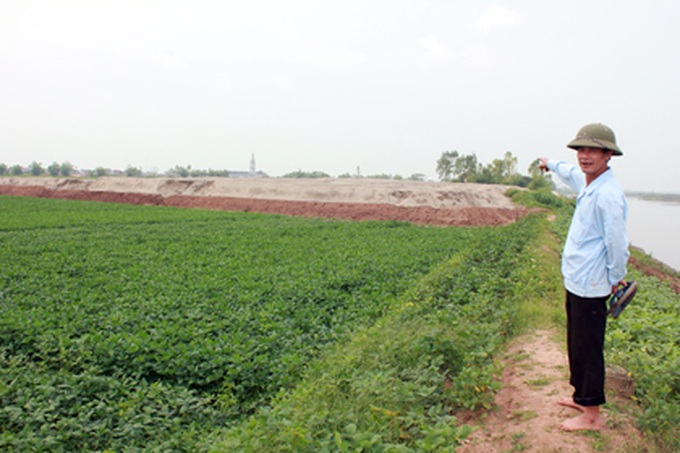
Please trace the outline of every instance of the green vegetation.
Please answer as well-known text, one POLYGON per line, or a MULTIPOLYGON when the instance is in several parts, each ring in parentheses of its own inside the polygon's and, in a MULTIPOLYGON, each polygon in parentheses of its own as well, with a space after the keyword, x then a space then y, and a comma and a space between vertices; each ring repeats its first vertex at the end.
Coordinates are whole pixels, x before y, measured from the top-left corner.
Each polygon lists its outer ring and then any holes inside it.
POLYGON ((635 399, 643 410, 638 422, 641 429, 647 433, 654 433, 662 451, 680 451, 680 313, 679 296, 667 285, 654 278, 643 275, 633 269, 629 277, 638 281, 640 288, 635 299, 622 315, 608 325, 607 341, 608 347, 607 354, 609 360, 622 366, 631 374, 636 386, 635 399))
POLYGON ((538 159, 529 166, 529 176, 519 174, 517 170, 518 159, 510 152, 506 152, 503 159, 495 159, 489 164, 479 163, 476 154, 462 155, 457 151, 445 151, 437 162, 437 172, 441 181, 449 181, 470 183, 499 184, 527 187, 533 190, 552 188, 554 184, 540 173, 538 166, 538 159))
POLYGON ((630 251, 632 257, 636 259, 640 263, 642 267, 655 270, 656 273, 671 277, 680 278, 680 271, 677 270, 655 259, 650 255, 645 253, 642 249, 635 247, 631 247, 630 251))
MULTIPOLYGON (((25 175, 32 176, 67 177, 75 176, 98 177, 110 175, 115 175, 131 177, 158 176, 155 172, 144 172, 141 167, 137 167, 129 165, 123 170, 115 170, 106 168, 99 166, 93 169, 78 169, 72 164, 68 162, 54 162, 45 169, 40 162, 34 161, 25 169, 20 165, 14 165, 10 167, 6 164, 0 162, 0 176, 21 176, 25 175)), ((170 177, 229 177, 229 171, 212 169, 205 170, 199 169, 192 169, 191 165, 184 167, 177 164, 175 167, 167 170, 164 175, 170 177)), ((257 172, 257 175, 264 176, 263 172, 257 172)))
POLYGON ((358 172, 354 174, 346 173, 338 175, 338 178, 343 179, 349 178, 364 179, 372 179, 393 180, 398 181, 402 180, 417 181, 426 181, 426 175, 421 173, 414 173, 407 177, 402 176, 397 174, 388 174, 384 173, 378 174, 362 175, 358 172))
MULTIPOLYGON (((499 356, 507 340, 526 328, 563 323, 559 252, 573 206, 549 192, 511 191, 514 199, 550 211, 554 221, 539 213, 502 228, 447 228, 419 227, 399 222, 348 222, 301 219, 278 216, 0 196, 0 272, 0 449, 58 451, 112 450, 287 451, 452 451, 471 430, 455 416, 462 410, 487 410, 498 386, 499 356)), ((636 380, 636 398, 643 412, 639 425, 670 452, 678 448, 680 315, 677 295, 657 280, 632 272, 642 287, 634 302, 608 329, 608 360, 626 367, 636 380)))
POLYGON ((325 172, 319 171, 306 171, 298 170, 284 175, 283 178, 295 178, 299 179, 300 178, 314 179, 321 178, 328 178, 331 176, 325 172))
MULTIPOLYGON (((54 162, 45 169, 42 164, 36 161, 34 161, 29 165, 26 173, 32 176, 40 176, 46 174, 53 177, 62 176, 67 177, 74 173, 75 168, 71 163, 67 162, 60 163, 54 162)), ((24 174, 24 169, 19 165, 15 165, 9 168, 5 163, 0 163, 0 176, 8 175, 17 176, 24 174)))
POLYGON ((230 173, 226 170, 219 170, 207 169, 209 170, 192 169, 191 165, 184 167, 177 164, 175 167, 165 172, 165 174, 170 177, 228 177, 230 173))
POLYGON ((498 363, 495 359, 506 339, 519 328, 515 307, 522 302, 525 285, 514 278, 532 264, 524 251, 541 224, 537 218, 532 217, 507 228, 481 230, 470 246, 444 262, 406 291, 378 322, 359 330, 348 343, 341 343, 311 367, 304 381, 293 392, 281 393, 273 403, 243 423, 211 439, 219 451, 397 451, 451 451, 472 429, 459 423, 453 414, 458 410, 489 409, 497 383, 498 363))
MULTIPOLYGON (((406 179, 416 181, 425 181, 425 175, 416 173, 407 178, 405 178, 399 175, 385 174, 366 175, 366 176, 361 175, 358 170, 356 174, 345 173, 338 176, 339 179, 352 178, 374 179, 395 180, 402 180, 406 179)), ((298 178, 296 179, 304 178, 308 179, 329 178, 332 176, 322 171, 308 171, 299 170, 283 175, 282 178, 298 178)))
POLYGON ((377 321, 398 296, 435 265, 455 253, 481 232, 470 229, 421 228, 398 222, 333 222, 272 216, 54 200, 0 197, 3 215, 0 221, 1 257, 0 378, 0 445, 26 450, 37 449, 94 450, 150 447, 189 449, 208 432, 246 416, 269 401, 277 391, 294 386, 309 363, 330 345, 347 338, 357 327, 377 321))

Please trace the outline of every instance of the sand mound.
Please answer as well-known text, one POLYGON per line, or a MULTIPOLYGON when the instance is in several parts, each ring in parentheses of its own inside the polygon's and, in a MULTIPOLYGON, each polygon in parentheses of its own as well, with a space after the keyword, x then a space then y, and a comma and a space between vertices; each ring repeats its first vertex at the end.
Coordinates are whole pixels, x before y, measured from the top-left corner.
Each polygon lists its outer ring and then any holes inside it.
POLYGON ((407 207, 428 206, 435 208, 465 206, 508 208, 514 207, 504 193, 507 187, 490 185, 438 183, 413 181, 374 180, 370 179, 284 179, 266 178, 240 179, 218 178, 187 178, 183 179, 102 177, 91 183, 88 190, 117 192, 171 195, 212 196, 240 198, 299 201, 388 204, 407 207))
POLYGON ((30 196, 199 208, 272 213, 310 217, 340 218, 358 220, 401 220, 421 224, 449 225, 460 226, 500 225, 512 222, 526 213, 525 209, 514 206, 504 194, 508 186, 453 183, 360 179, 289 179, 267 178, 240 179, 222 178, 146 178, 104 177, 94 180, 67 178, 0 178, 0 195, 30 196))

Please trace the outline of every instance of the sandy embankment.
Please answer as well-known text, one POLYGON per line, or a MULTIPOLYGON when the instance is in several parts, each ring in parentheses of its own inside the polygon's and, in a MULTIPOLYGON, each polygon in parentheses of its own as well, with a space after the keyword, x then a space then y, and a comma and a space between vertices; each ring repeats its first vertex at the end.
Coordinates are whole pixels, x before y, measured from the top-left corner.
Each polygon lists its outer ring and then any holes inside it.
POLYGON ((501 225, 512 222, 526 214, 526 209, 514 205, 504 194, 508 187, 493 185, 362 179, 289 179, 269 178, 247 179, 215 178, 148 178, 102 177, 95 180, 68 178, 0 178, 0 195, 29 196, 212 209, 272 213, 309 217, 339 218, 357 220, 399 220, 422 224, 461 226, 501 225))

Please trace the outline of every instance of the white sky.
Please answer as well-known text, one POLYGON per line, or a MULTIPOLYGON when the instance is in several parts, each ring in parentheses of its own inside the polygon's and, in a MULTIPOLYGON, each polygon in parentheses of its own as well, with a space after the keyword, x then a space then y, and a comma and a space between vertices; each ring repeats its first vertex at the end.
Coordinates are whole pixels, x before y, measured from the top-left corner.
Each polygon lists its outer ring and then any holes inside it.
POLYGON ((201 169, 247 170, 253 152, 259 169, 274 177, 298 170, 323 171, 334 176, 344 173, 411 175, 418 172, 436 180, 436 161, 447 149, 475 155, 485 164, 509 151, 519 158, 520 173, 539 155, 575 161, 575 154, 565 146, 583 124, 599 121, 611 126, 625 155, 612 163, 616 174, 625 189, 680 193, 680 120, 680 0, 620 1, 574 0, 568 1, 369 0, 77 1, 1 0, 0 5, 0 163, 27 165, 35 160, 45 165, 67 161, 79 168, 134 166, 159 173, 178 165, 201 169))

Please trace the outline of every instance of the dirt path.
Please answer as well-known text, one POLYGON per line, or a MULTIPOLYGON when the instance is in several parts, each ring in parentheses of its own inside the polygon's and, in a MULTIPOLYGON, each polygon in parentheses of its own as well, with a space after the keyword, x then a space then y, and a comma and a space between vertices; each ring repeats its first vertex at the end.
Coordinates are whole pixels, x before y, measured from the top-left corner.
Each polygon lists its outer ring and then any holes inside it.
POLYGON ((496 396, 493 410, 478 420, 469 422, 479 427, 457 451, 465 453, 526 451, 531 452, 579 452, 604 451, 611 452, 644 451, 640 434, 634 429, 628 417, 616 409, 623 401, 608 391, 609 402, 604 408, 606 427, 600 433, 586 432, 568 433, 559 429, 559 423, 577 414, 575 410, 559 406, 556 402, 571 394, 572 390, 568 383, 568 365, 566 355, 554 331, 538 330, 519 337, 510 344, 505 356, 501 390, 496 396))

